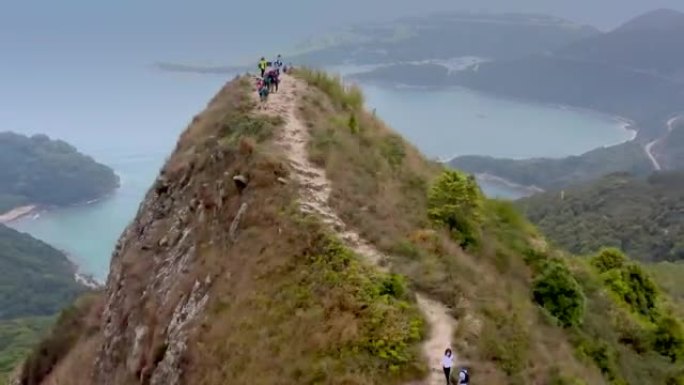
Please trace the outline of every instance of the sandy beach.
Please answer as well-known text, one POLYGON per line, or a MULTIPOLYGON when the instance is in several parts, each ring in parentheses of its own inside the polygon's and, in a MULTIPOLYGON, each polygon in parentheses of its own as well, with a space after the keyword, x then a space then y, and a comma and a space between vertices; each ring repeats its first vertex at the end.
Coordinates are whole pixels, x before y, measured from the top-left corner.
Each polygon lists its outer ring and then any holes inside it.
POLYGON ((13 221, 22 217, 30 214, 36 210, 38 206, 32 205, 27 205, 25 206, 18 207, 0 215, 0 223, 4 224, 13 221))

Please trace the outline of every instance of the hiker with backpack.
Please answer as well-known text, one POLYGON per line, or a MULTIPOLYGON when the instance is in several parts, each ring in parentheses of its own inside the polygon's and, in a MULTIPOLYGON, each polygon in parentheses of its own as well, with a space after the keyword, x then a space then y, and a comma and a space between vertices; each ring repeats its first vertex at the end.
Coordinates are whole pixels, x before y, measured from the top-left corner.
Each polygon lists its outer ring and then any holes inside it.
POLYGON ((279 70, 283 67, 283 63, 282 58, 280 54, 278 54, 276 59, 273 63, 273 65, 275 68, 275 69, 279 70))
POLYGON ((468 369, 466 368, 462 368, 459 373, 458 384, 461 385, 468 385, 469 383, 469 376, 468 369))

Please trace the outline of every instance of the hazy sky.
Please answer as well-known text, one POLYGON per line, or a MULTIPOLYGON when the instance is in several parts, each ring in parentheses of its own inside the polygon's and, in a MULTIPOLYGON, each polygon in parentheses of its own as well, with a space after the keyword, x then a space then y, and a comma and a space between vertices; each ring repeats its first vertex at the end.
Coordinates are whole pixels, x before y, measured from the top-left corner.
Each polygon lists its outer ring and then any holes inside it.
POLYGON ((219 61, 272 49, 290 47, 305 37, 333 26, 359 21, 449 10, 469 9, 490 11, 547 13, 594 25, 604 29, 611 28, 638 14, 661 7, 675 8, 684 11, 684 0, 414 0, 264 0, 260 1, 246 0, 130 0, 108 1, 76 0, 44 1, 26 0, 0 0, 0 51, 4 61, 7 56, 15 58, 25 65, 32 60, 47 60, 87 62, 97 62, 141 59, 219 61))
POLYGON ((0 130, 33 130, 62 132, 73 129, 89 132, 123 129, 140 130, 184 124, 226 79, 162 73, 150 67, 156 61, 172 61, 196 64, 229 64, 284 50, 317 32, 354 22, 436 12, 470 9, 487 11, 547 13, 609 29, 643 12, 662 7, 676 8, 684 12, 684 0, 289 0, 128 0, 106 1, 80 0, 0 0, 0 130))

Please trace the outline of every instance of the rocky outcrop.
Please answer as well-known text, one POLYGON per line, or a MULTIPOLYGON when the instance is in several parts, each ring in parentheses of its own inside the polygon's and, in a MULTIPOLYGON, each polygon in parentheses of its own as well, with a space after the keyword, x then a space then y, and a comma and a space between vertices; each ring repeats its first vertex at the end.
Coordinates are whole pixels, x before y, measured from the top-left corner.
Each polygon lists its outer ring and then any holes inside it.
POLYGON ((225 88, 203 114, 195 118, 193 124, 181 139, 174 155, 169 161, 141 204, 135 221, 128 226, 117 245, 112 258, 110 274, 107 282, 106 299, 101 330, 103 343, 99 349, 95 362, 93 383, 100 385, 135 383, 158 385, 172 385, 181 383, 183 356, 186 352, 193 329, 201 318, 211 294, 212 276, 199 265, 198 249, 207 244, 217 244, 227 241, 218 222, 224 220, 231 224, 231 237, 234 238, 245 206, 238 212, 240 192, 246 188, 247 181, 245 177, 238 178, 243 185, 231 184, 231 173, 225 171, 235 164, 236 154, 216 144, 215 138, 210 135, 193 137, 198 131, 205 131, 216 126, 205 115, 214 113, 212 106, 225 108, 225 88), (231 197, 238 201, 232 206, 226 204, 231 197), (217 231, 207 231, 211 227, 217 231))

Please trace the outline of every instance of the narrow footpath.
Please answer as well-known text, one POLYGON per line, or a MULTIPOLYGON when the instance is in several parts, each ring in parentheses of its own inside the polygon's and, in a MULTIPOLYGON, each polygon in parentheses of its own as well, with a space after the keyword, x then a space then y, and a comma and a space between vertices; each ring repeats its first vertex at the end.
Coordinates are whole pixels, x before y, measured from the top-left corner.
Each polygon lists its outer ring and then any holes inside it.
MULTIPOLYGON (((307 87, 304 82, 286 74, 281 74, 280 92, 270 94, 266 103, 260 111, 266 114, 280 116, 286 121, 285 127, 278 137, 277 142, 284 150, 295 172, 295 176, 300 188, 300 206, 302 211, 317 216, 354 251, 381 270, 388 271, 389 258, 360 236, 356 231, 345 224, 328 203, 331 191, 331 184, 324 171, 310 162, 307 151, 307 144, 309 140, 308 130, 296 115, 296 107, 299 96, 307 87)), ((417 297, 417 303, 429 325, 429 336, 423 343, 423 352, 430 368, 429 375, 423 385, 442 385, 445 381, 441 366, 441 358, 446 347, 450 346, 456 323, 446 306, 419 293, 417 297)), ((258 103, 258 96, 253 92, 255 99, 258 103)), ((458 359, 459 355, 454 352, 454 356, 458 359)))

